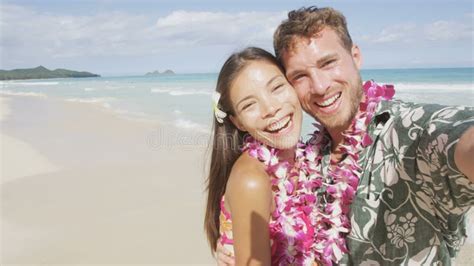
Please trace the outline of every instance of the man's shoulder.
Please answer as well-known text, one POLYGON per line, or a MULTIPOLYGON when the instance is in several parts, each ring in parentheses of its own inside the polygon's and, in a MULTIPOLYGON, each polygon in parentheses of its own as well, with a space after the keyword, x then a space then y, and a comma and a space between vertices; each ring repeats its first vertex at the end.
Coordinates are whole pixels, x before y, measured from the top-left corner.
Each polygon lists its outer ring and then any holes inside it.
POLYGON ((377 111, 377 115, 385 114, 389 114, 390 118, 401 121, 404 120, 405 124, 410 120, 417 120, 420 122, 431 119, 435 116, 440 115, 444 116, 446 112, 447 113, 452 114, 460 111, 470 113, 474 112, 474 108, 465 106, 454 106, 444 105, 433 103, 420 103, 408 102, 396 99, 394 100, 382 101, 377 111))
POLYGON ((428 103, 418 103, 406 102, 398 100, 383 101, 378 108, 376 122, 381 120, 383 125, 379 131, 381 136, 388 136, 392 138, 396 137, 400 145, 409 145, 415 141, 419 141, 421 139, 430 140, 441 134, 449 134, 452 138, 457 139, 462 134, 466 127, 473 125, 474 117, 474 108, 465 106, 451 106, 428 103))
POLYGON ((403 112, 409 112, 418 108, 421 108, 425 110, 435 111, 451 107, 455 107, 457 106, 452 106, 444 105, 433 103, 419 103, 404 101, 397 99, 393 99, 395 100, 387 100, 381 101, 380 106, 379 112, 377 113, 389 111, 402 113, 403 112))

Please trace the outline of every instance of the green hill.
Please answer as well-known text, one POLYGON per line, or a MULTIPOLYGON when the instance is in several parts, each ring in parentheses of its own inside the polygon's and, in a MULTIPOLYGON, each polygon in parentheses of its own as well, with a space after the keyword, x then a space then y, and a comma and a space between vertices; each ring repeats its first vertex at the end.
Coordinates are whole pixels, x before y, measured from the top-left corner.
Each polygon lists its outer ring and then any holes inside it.
POLYGON ((26 79, 37 79, 60 78, 71 78, 92 77, 100 77, 100 75, 95 74, 88 72, 81 72, 64 69, 60 69, 50 70, 42 66, 37 66, 39 67, 28 69, 1 70, 0 71, 0 80, 26 79))

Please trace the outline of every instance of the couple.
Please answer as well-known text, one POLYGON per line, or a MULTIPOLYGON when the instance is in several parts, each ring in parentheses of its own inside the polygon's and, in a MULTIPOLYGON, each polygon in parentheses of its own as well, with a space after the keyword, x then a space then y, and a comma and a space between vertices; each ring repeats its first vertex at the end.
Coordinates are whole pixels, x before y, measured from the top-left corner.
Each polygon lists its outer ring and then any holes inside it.
POLYGON ((466 237, 465 214, 474 202, 474 109, 467 107, 450 107, 431 104, 415 104, 389 100, 393 94, 393 88, 369 82, 363 85, 360 76, 361 54, 359 48, 352 44, 344 16, 334 9, 309 7, 291 11, 274 33, 275 57, 259 48, 248 48, 231 56, 224 64, 218 78, 215 101, 215 116, 210 173, 207 182, 208 194, 205 227, 212 250, 217 251, 218 264, 285 265, 339 264, 362 265, 438 264, 449 265, 466 237), (302 119, 301 108, 323 125, 306 144, 299 143, 302 119))

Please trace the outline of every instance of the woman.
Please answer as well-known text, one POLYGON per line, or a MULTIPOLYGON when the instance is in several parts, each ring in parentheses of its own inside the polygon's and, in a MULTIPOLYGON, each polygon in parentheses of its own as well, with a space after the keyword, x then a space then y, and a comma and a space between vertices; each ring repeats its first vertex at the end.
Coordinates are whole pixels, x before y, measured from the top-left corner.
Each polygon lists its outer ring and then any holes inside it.
POLYGON ((308 206, 315 203, 311 182, 307 177, 308 169, 304 173, 298 170, 304 161, 304 146, 299 143, 302 120, 302 112, 297 96, 285 77, 282 67, 271 54, 261 49, 251 47, 230 56, 221 69, 217 83, 215 102, 215 114, 210 173, 207 182, 208 195, 205 222, 205 228, 213 253, 219 241, 233 253, 237 265, 261 265, 299 263, 306 264, 316 261, 310 247, 314 232, 310 224, 308 206), (245 138, 246 133, 251 136, 245 138))

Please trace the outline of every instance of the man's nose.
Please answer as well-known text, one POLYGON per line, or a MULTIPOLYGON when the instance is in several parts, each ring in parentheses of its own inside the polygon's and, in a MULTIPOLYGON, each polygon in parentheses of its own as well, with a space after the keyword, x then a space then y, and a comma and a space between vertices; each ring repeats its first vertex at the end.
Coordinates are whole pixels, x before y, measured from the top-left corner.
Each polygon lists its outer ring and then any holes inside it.
POLYGON ((317 72, 315 71, 311 73, 310 78, 311 79, 310 86, 310 92, 314 94, 320 95, 324 95, 330 86, 330 80, 328 76, 323 72, 317 72))

